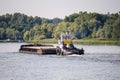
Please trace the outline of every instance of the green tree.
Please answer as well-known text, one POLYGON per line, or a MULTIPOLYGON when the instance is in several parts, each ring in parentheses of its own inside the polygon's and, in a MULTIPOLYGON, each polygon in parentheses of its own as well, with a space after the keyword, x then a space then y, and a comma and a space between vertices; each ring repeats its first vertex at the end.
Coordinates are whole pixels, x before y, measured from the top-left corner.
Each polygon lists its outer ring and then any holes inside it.
POLYGON ((70 24, 67 22, 62 22, 60 23, 56 26, 56 27, 54 31, 54 35, 53 35, 55 39, 59 39, 61 34, 62 33, 70 30, 69 29, 70 24))
POLYGON ((113 38, 118 39, 120 39, 120 15, 117 20, 113 23, 113 38))
POLYGON ((6 30, 6 34, 7 36, 6 35, 7 39, 15 40, 14 39, 14 29, 7 28, 6 30))
POLYGON ((105 37, 105 33, 103 29, 101 28, 99 29, 98 30, 96 34, 96 37, 102 39, 106 38, 105 37))
POLYGON ((96 35, 97 31, 95 26, 93 29, 92 36, 92 38, 96 38, 96 35))
POLYGON ((19 31, 17 30, 15 30, 13 34, 14 40, 18 40, 22 38, 22 37, 19 31))
POLYGON ((4 28, 0 28, 0 40, 4 40, 6 37, 5 31, 4 28))
POLYGON ((29 39, 29 31, 27 31, 24 33, 24 37, 23 37, 25 41, 28 41, 29 39))

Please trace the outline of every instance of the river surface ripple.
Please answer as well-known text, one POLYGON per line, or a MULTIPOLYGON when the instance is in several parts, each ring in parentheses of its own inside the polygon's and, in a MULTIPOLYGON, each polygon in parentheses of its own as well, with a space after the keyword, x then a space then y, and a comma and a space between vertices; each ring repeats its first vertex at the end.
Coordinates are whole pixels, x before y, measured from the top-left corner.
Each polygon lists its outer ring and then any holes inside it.
POLYGON ((26 43, 0 43, 0 80, 120 80, 120 46, 116 46, 100 45, 75 45, 76 47, 85 49, 85 55, 76 55, 66 56, 48 55, 39 55, 20 53, 18 51, 21 45, 26 43))

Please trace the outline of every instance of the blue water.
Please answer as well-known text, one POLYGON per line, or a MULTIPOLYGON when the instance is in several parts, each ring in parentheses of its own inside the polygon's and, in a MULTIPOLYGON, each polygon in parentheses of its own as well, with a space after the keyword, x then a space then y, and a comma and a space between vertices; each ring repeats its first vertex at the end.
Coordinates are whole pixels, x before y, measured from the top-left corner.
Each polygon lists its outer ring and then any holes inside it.
POLYGON ((116 46, 98 45, 100 46, 94 45, 74 45, 79 48, 83 47, 85 50, 85 55, 76 55, 66 56, 48 55, 39 55, 20 53, 18 52, 20 45, 24 44, 26 43, 0 43, 0 80, 119 80, 120 78, 120 46, 116 46))

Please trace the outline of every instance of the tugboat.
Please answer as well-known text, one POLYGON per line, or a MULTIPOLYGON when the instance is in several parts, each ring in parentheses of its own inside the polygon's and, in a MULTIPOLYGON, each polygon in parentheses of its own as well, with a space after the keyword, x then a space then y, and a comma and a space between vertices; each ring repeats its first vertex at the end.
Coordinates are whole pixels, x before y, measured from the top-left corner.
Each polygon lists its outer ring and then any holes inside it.
POLYGON ((60 37, 60 38, 59 42, 58 40, 59 46, 57 46, 56 51, 57 55, 70 55, 74 54, 83 55, 84 53, 84 49, 83 48, 79 49, 77 48, 73 45, 72 36, 71 37, 70 33, 66 32, 67 33, 62 33, 60 37))

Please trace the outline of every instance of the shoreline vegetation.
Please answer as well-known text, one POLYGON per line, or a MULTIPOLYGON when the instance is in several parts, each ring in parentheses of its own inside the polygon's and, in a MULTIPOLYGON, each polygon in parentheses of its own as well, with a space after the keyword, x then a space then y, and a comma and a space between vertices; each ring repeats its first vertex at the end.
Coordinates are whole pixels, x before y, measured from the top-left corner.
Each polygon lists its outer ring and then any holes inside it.
POLYGON ((56 18, 50 19, 44 18, 37 16, 34 17, 19 13, 0 15, 0 42, 23 42, 42 43, 58 43, 58 41, 54 39, 59 39, 61 34, 61 33, 70 32, 71 36, 73 36, 75 40, 74 41, 75 44, 95 44, 116 45, 120 45, 120 12, 114 13, 110 13, 102 14, 94 12, 93 13, 89 12, 84 12, 80 11, 79 13, 74 13, 67 16, 66 15, 64 19, 56 18))
MULTIPOLYGON (((109 40, 105 39, 77 39, 73 40, 73 43, 76 44, 89 45, 116 45, 120 46, 120 40, 111 40, 107 39, 109 40)), ((58 40, 54 39, 41 39, 43 40, 35 41, 28 41, 28 43, 33 43, 38 44, 36 43, 47 44, 58 44, 58 40)))
MULTIPOLYGON (((120 40, 104 39, 76 39, 72 41, 74 42, 72 43, 76 44, 89 45, 116 45, 120 46, 120 40)), ((30 43, 39 44, 58 44, 58 40, 56 39, 54 39, 50 38, 52 39, 42 39, 38 41, 32 40, 27 41, 26 43, 30 43)), ((12 42, 14 43, 15 42, 25 42, 23 41, 18 41, 20 40, 16 41, 10 41, 4 40, 0 40, 0 44, 1 43, 5 42, 3 43, 12 42)))

